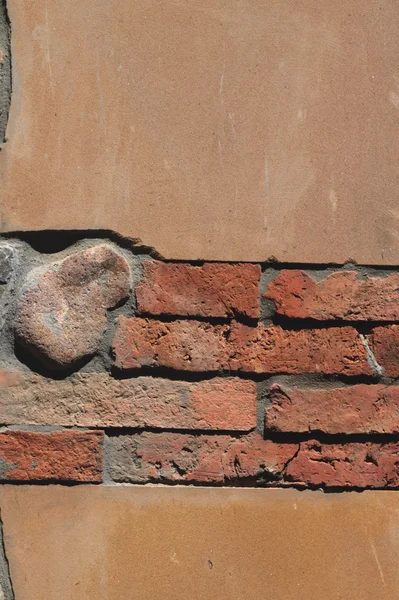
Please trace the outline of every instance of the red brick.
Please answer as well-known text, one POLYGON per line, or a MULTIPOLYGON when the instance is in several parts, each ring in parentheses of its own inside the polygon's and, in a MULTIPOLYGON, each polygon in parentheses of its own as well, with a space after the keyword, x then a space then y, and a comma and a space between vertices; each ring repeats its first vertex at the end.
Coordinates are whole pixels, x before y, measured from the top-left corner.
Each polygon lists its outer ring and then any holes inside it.
POLYGON ((273 327, 265 327, 261 325, 255 328, 238 325, 231 327, 231 333, 229 337, 230 353, 229 369, 261 373, 288 373, 292 374, 311 373, 339 374, 350 375, 371 374, 373 369, 368 365, 366 352, 356 330, 351 327, 331 328, 321 329, 287 330, 277 326, 273 327))
POLYGON ((369 338, 370 347, 378 363, 384 370, 387 377, 399 377, 399 325, 390 325, 392 326, 380 327, 375 328, 369 338))
POLYGON ((125 319, 122 315, 113 343, 113 351, 115 358, 115 365, 120 369, 132 369, 147 366, 166 367, 179 370, 198 371, 210 371, 229 370, 262 373, 318 373, 356 375, 373 373, 367 362, 366 352, 356 330, 350 327, 293 331, 276 326, 265 327, 261 324, 257 327, 250 327, 236 323, 230 325, 216 325, 195 321, 175 321, 168 323, 152 320, 136 318, 125 319))
POLYGON ((111 477, 116 481, 134 482, 138 483, 155 482, 227 483, 251 478, 255 480, 265 480, 278 478, 284 470, 286 464, 295 454, 298 448, 298 444, 278 444, 262 438, 259 434, 253 433, 239 439, 225 435, 205 435, 195 436, 186 434, 145 432, 139 435, 110 437, 108 445, 109 454, 108 460, 111 477))
POLYGON ((299 433, 317 431, 330 434, 352 434, 371 433, 390 434, 399 432, 399 386, 371 385, 362 384, 331 389, 302 389, 275 384, 271 387, 270 394, 271 405, 266 410, 266 430, 276 432, 295 432, 299 433))
POLYGON ((301 484, 305 486, 379 488, 395 488, 399 486, 399 442, 379 443, 367 442, 363 443, 325 444, 311 440, 300 444, 299 452, 288 465, 286 471, 286 481, 301 484))
POLYGON ((155 261, 143 261, 143 278, 136 291, 139 312, 157 315, 170 315, 216 317, 230 317, 236 315, 254 318, 259 318, 259 291, 258 287, 261 271, 259 265, 248 264, 207 263, 202 266, 194 266, 184 263, 167 263, 155 261))
POLYGON ((357 271, 344 271, 333 273, 321 281, 316 281, 302 270, 283 270, 269 284, 264 297, 274 301, 278 313, 291 318, 310 318, 322 320, 329 319, 394 321, 399 319, 399 274, 394 273, 385 277, 369 277, 365 279, 358 279, 357 271))
POLYGON ((60 431, 52 432, 37 432, 8 430, 0 433, 0 479, 7 481, 27 481, 50 480, 85 482, 100 482, 102 478, 103 452, 103 432, 60 431))
POLYGON ((106 374, 94 373, 81 373, 64 380, 51 380, 35 374, 0 371, 0 423, 72 426, 101 427, 147 427, 214 430, 233 430, 248 431, 256 426, 256 383, 237 378, 215 378, 199 382, 174 381, 160 378, 144 377, 116 380, 106 374))

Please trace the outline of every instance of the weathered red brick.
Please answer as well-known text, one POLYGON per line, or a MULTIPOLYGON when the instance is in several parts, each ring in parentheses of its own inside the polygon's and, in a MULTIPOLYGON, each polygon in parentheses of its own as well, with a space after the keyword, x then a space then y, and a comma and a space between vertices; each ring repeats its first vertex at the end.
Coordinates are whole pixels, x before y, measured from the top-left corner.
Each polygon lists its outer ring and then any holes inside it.
POLYGON ((171 315, 217 317, 230 317, 236 315, 254 318, 259 318, 259 282, 261 270, 259 265, 245 264, 206 263, 202 266, 193 266, 186 263, 166 263, 158 261, 143 261, 143 278, 136 291, 139 312, 157 315, 171 315))
POLYGON ((103 459, 103 433, 90 431, 70 431, 40 432, 7 430, 0 433, 0 479, 6 481, 28 481, 49 480, 87 482, 98 482, 102 481, 103 459))
POLYGON ((274 384, 270 390, 270 406, 266 408, 266 431, 279 432, 294 432, 299 433, 317 431, 330 434, 350 434, 371 433, 390 434, 399 432, 399 386, 371 385, 362 384, 338 388, 320 389, 301 389, 297 387, 290 387, 274 384))
POLYGON ((268 285, 264 297, 274 301, 278 313, 291 318, 310 318, 322 320, 329 319, 394 321, 399 319, 399 274, 393 273, 385 277, 369 277, 359 280, 357 271, 342 271, 331 274, 321 281, 317 281, 302 270, 283 270, 268 285))
POLYGON ((174 482, 213 483, 232 482, 248 478, 256 480, 265 480, 278 478, 284 470, 286 464, 295 454, 298 448, 298 444, 280 444, 264 439, 256 432, 240 438, 236 438, 225 435, 203 435, 197 436, 186 434, 145 432, 141 434, 110 437, 108 445, 108 463, 111 477, 116 481, 143 483, 148 482, 174 482))
POLYGON ((363 443, 325 444, 312 440, 300 444, 299 452, 287 466, 286 473, 286 481, 307 486, 377 488, 395 488, 399 486, 399 442, 377 443, 369 442, 363 443))
POLYGON ((81 373, 64 380, 51 380, 38 375, 11 371, 0 371, 0 423, 72 426, 101 427, 147 427, 212 430, 233 430, 248 431, 256 426, 256 386, 254 382, 233 378, 219 377, 199 382, 174 381, 160 378, 145 377, 117 380, 106 374, 94 373, 81 373))
POLYGON ((370 347, 375 356, 377 362, 384 370, 387 377, 399 377, 399 325, 391 325, 389 326, 375 328, 369 338, 370 347))
POLYGON ((146 366, 160 366, 179 370, 198 371, 210 371, 229 370, 262 373, 316 373, 356 375, 373 373, 367 362, 366 351, 355 329, 350 327, 319 329, 309 329, 297 331, 287 330, 280 327, 265 327, 262 323, 257 327, 251 327, 236 323, 230 325, 216 325, 195 321, 175 321, 168 323, 152 320, 137 318, 128 319, 122 316, 113 342, 113 351, 115 358, 115 365, 120 369, 131 369, 146 366))
POLYGON ((260 325, 256 328, 237 324, 232 326, 229 338, 230 353, 229 368, 233 370, 238 370, 261 373, 290 373, 294 374, 309 373, 341 374, 350 375, 371 374, 373 369, 368 365, 366 351, 355 328, 349 327, 318 329, 287 330, 277 326, 273 327, 266 327, 260 325))

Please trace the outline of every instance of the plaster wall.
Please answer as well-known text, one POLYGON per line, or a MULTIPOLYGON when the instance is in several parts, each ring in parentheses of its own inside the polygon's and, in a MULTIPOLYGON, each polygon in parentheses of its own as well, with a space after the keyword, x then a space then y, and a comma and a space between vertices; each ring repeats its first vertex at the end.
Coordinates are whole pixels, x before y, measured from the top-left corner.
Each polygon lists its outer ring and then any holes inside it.
POLYGON ((279 261, 398 264, 399 48, 399 14, 395 0, 355 0, 282 2, 278 0, 242 2, 172 0, 99 1, 10 0, 8 8, 12 29, 13 92, 6 143, 0 155, 0 210, 2 231, 61 229, 107 229, 141 241, 167 258, 265 261, 273 256, 279 261))

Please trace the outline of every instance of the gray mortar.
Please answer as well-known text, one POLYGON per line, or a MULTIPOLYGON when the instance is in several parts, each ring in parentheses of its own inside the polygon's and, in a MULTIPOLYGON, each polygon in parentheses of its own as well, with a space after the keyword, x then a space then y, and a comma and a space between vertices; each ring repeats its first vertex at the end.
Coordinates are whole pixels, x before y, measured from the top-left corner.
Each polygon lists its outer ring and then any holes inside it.
POLYGON ((15 600, 15 596, 14 593, 11 579, 9 566, 6 554, 3 529, 3 522, 0 516, 0 600, 15 600))
POLYGON ((0 50, 3 56, 0 65, 0 150, 6 139, 6 130, 9 112, 12 88, 11 75, 10 34, 10 25, 7 13, 5 0, 1 0, 0 9, 0 50))

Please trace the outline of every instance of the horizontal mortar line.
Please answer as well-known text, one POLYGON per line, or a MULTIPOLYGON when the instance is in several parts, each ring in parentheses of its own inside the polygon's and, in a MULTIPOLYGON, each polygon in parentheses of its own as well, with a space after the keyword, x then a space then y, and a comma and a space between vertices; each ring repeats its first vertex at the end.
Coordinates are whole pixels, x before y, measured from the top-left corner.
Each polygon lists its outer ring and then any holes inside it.
POLYGON ((262 382, 277 377, 296 377, 301 378, 305 376, 316 378, 323 377, 326 382, 337 381, 344 383, 368 383, 370 384, 380 382, 381 378, 376 375, 354 375, 311 373, 305 373, 293 374, 282 371, 259 373, 248 371, 231 371, 227 370, 219 371, 190 371, 174 369, 167 367, 141 367, 129 369, 120 369, 114 366, 111 368, 110 375, 116 380, 124 380, 135 379, 139 377, 150 377, 167 379, 174 381, 198 382, 217 378, 238 378, 244 380, 251 380, 255 382, 262 382))
POLYGON ((208 437, 227 436, 238 439, 245 437, 257 431, 261 434, 255 426, 250 429, 237 429, 233 430, 229 429, 197 429, 193 428, 187 429, 176 427, 164 427, 166 428, 149 426, 141 427, 111 426, 101 428, 108 437, 118 437, 124 435, 139 435, 145 433, 149 433, 160 434, 167 433, 192 436, 201 437, 208 437))

